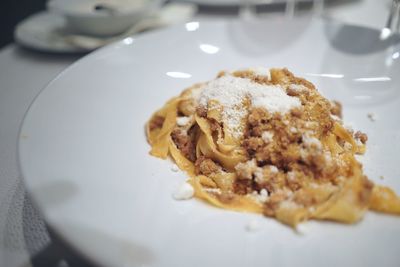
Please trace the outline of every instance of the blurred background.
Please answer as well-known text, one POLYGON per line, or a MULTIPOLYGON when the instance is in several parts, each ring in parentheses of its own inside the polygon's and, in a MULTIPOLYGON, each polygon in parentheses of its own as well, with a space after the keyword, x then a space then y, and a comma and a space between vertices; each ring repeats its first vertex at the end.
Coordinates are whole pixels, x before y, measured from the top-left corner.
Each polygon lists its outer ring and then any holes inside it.
POLYGON ((32 14, 40 11, 45 9, 46 0, 4 0, 0 2, 0 32, 2 33, 0 36, 0 48, 13 41, 13 34, 14 28, 17 24, 19 22, 27 17, 32 14))
MULTIPOLYGON (((323 6, 323 15, 334 18, 339 18, 344 22, 365 26, 373 27, 384 26, 386 22, 388 13, 391 5, 392 0, 310 0, 290 0, 287 2, 296 3, 295 9, 297 13, 300 10, 308 12, 311 11, 315 12, 314 6, 317 5, 323 6)), ((0 36, 0 48, 14 41, 14 31, 16 26, 30 16, 46 10, 46 0, 4 0, 0 2, 0 30, 2 34, 0 36)), ((242 7, 247 3, 264 3, 257 7, 257 12, 261 13, 282 12, 287 8, 282 0, 237 0, 232 1, 226 0, 218 0, 214 1, 208 0, 167 0, 162 2, 167 3, 182 3, 199 4, 196 8, 198 15, 205 17, 219 17, 229 15, 237 16, 239 9, 237 3, 242 3, 242 7), (235 4, 224 4, 231 2, 235 4), (217 3, 223 3, 222 5, 217 3)))

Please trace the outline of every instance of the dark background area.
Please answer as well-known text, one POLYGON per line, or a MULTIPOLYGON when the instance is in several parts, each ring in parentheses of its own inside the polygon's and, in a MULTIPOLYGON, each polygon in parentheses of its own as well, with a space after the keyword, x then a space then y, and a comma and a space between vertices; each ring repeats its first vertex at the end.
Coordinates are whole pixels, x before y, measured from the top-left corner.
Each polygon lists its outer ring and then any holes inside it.
MULTIPOLYGON (((13 41, 13 32, 16 25, 24 19, 31 15, 40 11, 45 10, 46 4, 48 0, 0 0, 0 49, 13 41)), ((211 8, 207 8, 207 5, 199 8, 199 13, 204 12, 208 14, 221 14, 238 13, 238 7, 222 7, 219 9, 214 6, 211 8)), ((327 5, 334 1, 333 5, 361 1, 363 0, 334 0, 336 1, 324 0, 327 5)), ((284 8, 281 3, 274 5, 269 5, 268 10, 281 12, 284 8)), ((298 3, 297 8, 310 8, 311 3, 298 3)), ((258 11, 262 12, 265 11, 261 6, 258 11)), ((167 3, 171 1, 166 0, 167 3)), ((379 1, 383 0, 376 0, 379 1)))
POLYGON ((0 48, 4 47, 4 46, 13 41, 13 34, 14 28, 17 23, 21 21, 25 18, 41 10, 45 10, 46 0, 0 0, 0 48))

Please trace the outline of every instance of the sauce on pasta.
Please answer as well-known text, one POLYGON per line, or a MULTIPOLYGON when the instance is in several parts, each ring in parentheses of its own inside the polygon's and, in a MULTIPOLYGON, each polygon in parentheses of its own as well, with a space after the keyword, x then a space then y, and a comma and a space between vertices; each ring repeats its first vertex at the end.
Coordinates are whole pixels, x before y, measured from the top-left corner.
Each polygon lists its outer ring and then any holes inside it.
POLYGON ((195 196, 217 207, 239 211, 261 213, 294 227, 300 222, 311 219, 332 220, 344 223, 353 223, 359 221, 368 209, 387 213, 400 214, 400 199, 390 188, 373 184, 363 173, 361 164, 356 160, 355 155, 364 153, 368 135, 361 132, 355 132, 344 127, 341 118, 341 103, 328 101, 318 92, 313 84, 304 79, 295 76, 286 69, 273 69, 263 72, 248 69, 228 73, 222 72, 212 81, 194 85, 168 101, 161 109, 155 112, 146 125, 147 138, 151 146, 150 155, 165 159, 170 155, 179 168, 185 171, 189 177, 188 182, 193 186, 195 196))

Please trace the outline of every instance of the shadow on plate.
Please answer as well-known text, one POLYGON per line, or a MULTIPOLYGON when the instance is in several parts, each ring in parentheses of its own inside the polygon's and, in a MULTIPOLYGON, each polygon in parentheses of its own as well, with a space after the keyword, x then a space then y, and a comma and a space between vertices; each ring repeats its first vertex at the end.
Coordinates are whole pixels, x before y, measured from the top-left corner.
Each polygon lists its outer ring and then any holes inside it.
POLYGON ((363 55, 380 52, 384 51, 400 44, 400 34, 394 34, 386 37, 381 35, 381 31, 378 30, 355 25, 331 23, 325 23, 325 34, 334 49, 346 53, 358 55, 363 55))
POLYGON ((267 16, 269 17, 252 20, 238 20, 228 24, 227 32, 231 40, 231 44, 237 49, 240 54, 251 57, 266 56, 273 53, 275 54, 294 44, 303 34, 307 29, 312 21, 312 17, 304 17, 296 19, 296 23, 281 16, 274 17, 272 16, 267 16), (265 34, 268 33, 276 33, 276 35, 272 34, 265 34), (278 34, 281 32, 285 32, 285 34, 278 34))
POLYGON ((50 206, 56 206, 65 202, 71 198, 77 193, 78 189, 75 185, 67 181, 63 181, 59 180, 60 181, 55 181, 51 182, 39 187, 35 187, 34 192, 35 190, 35 195, 40 196, 40 202, 45 203, 50 206))
POLYGON ((329 44, 332 49, 327 50, 321 62, 321 72, 328 75, 319 78, 334 99, 336 94, 346 96, 342 102, 347 105, 364 106, 387 104, 396 100, 400 95, 400 78, 398 74, 400 73, 400 35, 393 35, 386 39, 380 40, 380 30, 363 27, 338 23, 331 21, 325 21, 323 30, 329 44), (330 82, 322 82, 322 79, 330 78, 330 82))
POLYGON ((62 235, 58 234, 54 228, 51 232, 51 234, 59 239, 65 247, 67 247, 83 258, 86 262, 94 264, 96 261, 102 266, 110 266, 115 263, 112 259, 119 259, 118 265, 123 266, 146 266, 154 263, 155 257, 149 249, 130 240, 119 238, 94 228, 72 222, 64 221, 58 223, 59 227, 61 223, 64 231, 62 235), (76 246, 68 245, 68 241, 64 237, 67 236, 69 240, 79 240, 79 244, 76 246), (92 255, 84 255, 84 251, 90 251, 92 255))

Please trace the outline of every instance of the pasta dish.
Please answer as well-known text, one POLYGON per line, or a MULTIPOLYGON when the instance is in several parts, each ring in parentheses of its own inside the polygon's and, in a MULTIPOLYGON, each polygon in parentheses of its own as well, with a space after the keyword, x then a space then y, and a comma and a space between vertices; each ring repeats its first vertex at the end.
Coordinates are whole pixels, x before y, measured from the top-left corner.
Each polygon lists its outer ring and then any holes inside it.
POLYGON ((353 223, 359 221, 368 209, 386 213, 400 214, 400 199, 390 188, 373 184, 363 173, 362 166, 356 159, 355 154, 364 154, 366 147, 367 135, 361 132, 346 128, 341 120, 341 103, 325 99, 309 81, 295 76, 286 69, 270 69, 255 68, 230 72, 221 72, 215 79, 208 82, 196 84, 185 90, 178 96, 171 99, 160 109, 154 113, 146 125, 147 139, 151 146, 150 155, 165 159, 170 155, 179 168, 187 173, 196 197, 218 207, 232 210, 261 213, 294 227, 300 222, 311 219, 332 220, 344 223, 353 223))

